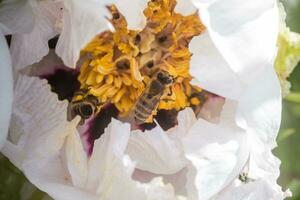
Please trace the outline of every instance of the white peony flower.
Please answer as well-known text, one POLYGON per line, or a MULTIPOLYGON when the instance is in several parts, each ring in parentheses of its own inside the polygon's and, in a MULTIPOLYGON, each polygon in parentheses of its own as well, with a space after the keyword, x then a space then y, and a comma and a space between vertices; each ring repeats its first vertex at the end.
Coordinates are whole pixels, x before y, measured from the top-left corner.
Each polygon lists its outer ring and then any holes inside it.
MULTIPOLYGON (((281 99, 280 86, 273 67, 278 30, 278 8, 275 0, 243 2, 236 0, 195 0, 191 1, 177 0, 176 12, 184 15, 173 14, 173 0, 152 0, 150 4, 143 0, 85 0, 59 1, 28 1, 36 19, 31 32, 13 34, 11 48, 13 66, 16 71, 12 117, 9 134, 2 151, 16 166, 22 170, 30 181, 55 199, 165 199, 169 200, 178 199, 194 200, 199 199, 282 199, 290 194, 283 192, 276 182, 279 175, 279 162, 270 151, 276 146, 276 140, 281 118, 281 99), (170 96, 165 91, 160 98, 171 98, 171 103, 161 103, 153 110, 180 110, 179 115, 158 113, 154 121, 158 126, 147 131, 128 114, 153 81, 147 73, 156 75, 151 69, 155 64, 157 55, 164 64, 163 70, 173 78, 170 96), (79 82, 81 89, 86 89, 103 102, 108 99, 115 107, 97 105, 97 116, 84 120, 84 114, 89 115, 90 110, 77 110, 83 107, 74 108, 74 113, 82 115, 69 120, 67 116, 71 106, 86 98, 85 94, 72 94, 69 100, 60 101, 51 89, 61 95, 61 87, 68 92, 74 89, 67 85, 69 77, 65 74, 59 79, 63 85, 57 86, 52 74, 61 70, 62 63, 77 70, 67 69, 72 76, 80 71, 79 82), (62 61, 51 50, 48 54, 47 41, 60 33, 55 52, 62 61), (149 71, 143 71, 140 63, 147 64, 150 56, 152 62, 149 71), (172 42, 169 47, 169 40, 177 42, 182 51, 177 52, 172 42), (191 94, 204 94, 204 100, 191 94), (168 31, 173 22, 176 26, 172 32, 168 31), (108 123, 107 115, 116 117, 108 123), (125 17, 128 23, 128 29, 124 29, 125 17), (106 5, 116 5, 110 7, 112 19, 106 5), (48 82, 38 78, 33 75, 47 78, 48 82), (113 72, 113 67, 117 67, 121 72, 113 72), (127 56, 116 56, 118 51, 127 56), (101 126, 107 125, 102 135, 101 126), (125 75, 122 66, 130 76, 125 75), (158 56, 162 51, 165 56, 158 56), (109 62, 104 59, 107 54, 109 62), (89 70, 92 65, 95 69, 89 70), (131 30, 144 30, 139 32, 131 30)), ((145 122, 153 122, 152 113, 145 122)))

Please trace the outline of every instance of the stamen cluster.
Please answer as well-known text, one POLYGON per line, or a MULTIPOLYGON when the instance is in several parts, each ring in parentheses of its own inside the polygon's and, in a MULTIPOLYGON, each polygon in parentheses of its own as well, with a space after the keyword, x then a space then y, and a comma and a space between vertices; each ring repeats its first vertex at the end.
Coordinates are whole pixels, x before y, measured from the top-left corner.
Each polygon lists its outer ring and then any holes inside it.
MULTIPOLYGON (((169 86, 160 99, 158 107, 153 112, 153 116, 159 110, 163 109, 168 110, 180 110, 189 106, 197 106, 201 104, 201 88, 191 85, 190 82, 192 78, 189 72, 190 61, 192 55, 188 48, 189 44, 193 37, 202 33, 205 28, 199 18, 197 13, 188 16, 184 16, 175 12, 176 0, 151 0, 144 12, 147 23, 143 30, 129 30, 127 26, 127 22, 124 16, 120 13, 115 5, 107 6, 112 16, 109 20, 114 27, 114 31, 107 31, 100 34, 91 41, 81 52, 79 80, 81 84, 81 89, 85 91, 89 95, 97 97, 100 103, 98 110, 106 104, 110 103, 114 104, 119 111, 121 115, 126 116, 134 107, 139 98, 153 79, 158 70, 163 70, 169 73, 174 79, 173 85, 169 86)), ((148 121, 152 122, 152 115, 148 121)), ((74 99, 79 99, 75 95, 74 99)))

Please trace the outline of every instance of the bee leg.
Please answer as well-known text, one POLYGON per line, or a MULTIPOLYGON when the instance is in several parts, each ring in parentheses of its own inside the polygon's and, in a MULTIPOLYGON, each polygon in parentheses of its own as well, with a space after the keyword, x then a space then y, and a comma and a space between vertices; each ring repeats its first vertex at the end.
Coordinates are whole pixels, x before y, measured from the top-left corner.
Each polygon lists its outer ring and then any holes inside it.
POLYGON ((79 123, 80 126, 84 125, 85 121, 85 119, 81 117, 81 119, 79 123))

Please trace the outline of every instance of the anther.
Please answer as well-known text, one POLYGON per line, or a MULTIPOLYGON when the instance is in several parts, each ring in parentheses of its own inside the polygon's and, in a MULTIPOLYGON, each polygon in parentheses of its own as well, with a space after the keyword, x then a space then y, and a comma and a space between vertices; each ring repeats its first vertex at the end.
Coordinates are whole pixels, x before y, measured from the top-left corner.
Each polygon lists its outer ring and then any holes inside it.
POLYGON ((130 67, 130 63, 128 59, 121 59, 123 60, 119 60, 116 64, 117 69, 120 70, 128 70, 130 67))
POLYGON ((139 44, 141 42, 141 38, 140 34, 137 34, 135 38, 135 44, 139 44))
POLYGON ((162 43, 166 41, 168 37, 166 36, 162 36, 158 38, 159 43, 162 43))
POLYGON ((112 16, 114 20, 118 20, 120 18, 120 14, 117 12, 115 13, 113 13, 112 16))
POLYGON ((154 63, 152 59, 151 61, 149 61, 146 65, 147 67, 151 69, 154 65, 154 63))
POLYGON ((117 60, 122 54, 122 53, 116 45, 113 47, 113 61, 117 60))

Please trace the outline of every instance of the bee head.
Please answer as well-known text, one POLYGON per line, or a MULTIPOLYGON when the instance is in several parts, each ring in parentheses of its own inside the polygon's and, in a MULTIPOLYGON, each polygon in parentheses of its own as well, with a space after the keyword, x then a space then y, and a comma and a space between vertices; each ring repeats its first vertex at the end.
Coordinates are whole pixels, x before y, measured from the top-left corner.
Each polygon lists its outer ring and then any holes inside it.
POLYGON ((88 102, 83 102, 79 104, 76 110, 76 114, 80 115, 83 119, 87 119, 91 117, 94 113, 95 109, 94 105, 88 102))
POLYGON ((173 77, 166 72, 165 71, 161 71, 157 73, 157 78, 161 83, 165 85, 169 85, 169 84, 173 83, 174 79, 173 81, 173 77))
POLYGON ((99 102, 97 98, 91 95, 88 95, 82 100, 78 102, 71 102, 69 107, 70 111, 70 119, 72 119, 77 115, 81 116, 83 120, 84 119, 88 119, 93 115, 95 114, 97 109, 97 104, 98 106, 99 102))

